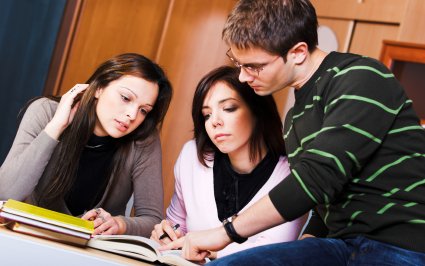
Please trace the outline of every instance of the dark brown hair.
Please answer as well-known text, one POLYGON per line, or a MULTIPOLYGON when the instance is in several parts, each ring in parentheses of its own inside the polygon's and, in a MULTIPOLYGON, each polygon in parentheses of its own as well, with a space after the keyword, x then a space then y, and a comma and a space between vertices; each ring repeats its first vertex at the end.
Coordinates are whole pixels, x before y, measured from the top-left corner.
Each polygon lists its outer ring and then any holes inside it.
POLYGON ((245 83, 241 83, 238 78, 239 72, 238 68, 227 66, 223 66, 213 70, 203 77, 198 84, 194 95, 192 107, 192 117, 194 125, 194 135, 197 148, 198 159, 203 165, 207 166, 206 161, 212 161, 214 152, 220 152, 210 139, 205 128, 205 120, 202 111, 205 97, 212 87, 219 82, 223 82, 239 94, 242 99, 247 105, 253 115, 255 124, 253 130, 250 140, 250 160, 252 161, 261 156, 261 145, 264 143, 269 151, 275 156, 285 155, 284 143, 282 129, 282 123, 273 96, 258 96, 249 85, 245 83))
POLYGON ((316 13, 312 4, 307 0, 240 0, 236 5, 228 17, 222 33, 223 40, 230 45, 234 45, 241 50, 250 47, 259 47, 273 54, 281 55, 286 61, 285 55, 292 47, 299 42, 306 42, 310 52, 314 50, 318 43, 318 38, 317 31, 318 23, 316 13))

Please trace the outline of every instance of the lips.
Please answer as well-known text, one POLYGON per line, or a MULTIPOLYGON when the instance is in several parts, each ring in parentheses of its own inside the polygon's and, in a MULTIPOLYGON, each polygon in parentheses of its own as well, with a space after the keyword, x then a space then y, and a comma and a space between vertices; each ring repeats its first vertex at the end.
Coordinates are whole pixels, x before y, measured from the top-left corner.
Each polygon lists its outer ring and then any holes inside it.
POLYGON ((120 122, 122 121, 115 120, 117 126, 116 126, 119 131, 124 132, 128 129, 129 125, 128 123, 120 122))
POLYGON ((230 136, 230 134, 226 134, 220 133, 222 134, 216 134, 214 137, 215 140, 218 141, 224 140, 226 137, 230 136))

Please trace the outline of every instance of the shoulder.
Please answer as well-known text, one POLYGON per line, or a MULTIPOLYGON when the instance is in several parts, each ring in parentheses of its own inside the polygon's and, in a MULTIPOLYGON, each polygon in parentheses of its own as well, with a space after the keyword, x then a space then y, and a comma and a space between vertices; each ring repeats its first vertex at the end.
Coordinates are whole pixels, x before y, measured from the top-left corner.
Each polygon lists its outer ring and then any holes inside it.
POLYGON ((183 146, 181 152, 181 154, 190 155, 195 155, 197 154, 197 150, 196 143, 194 139, 187 141, 183 146))
POLYGON ((25 124, 29 123, 33 125, 38 124, 43 125, 47 123, 51 120, 55 113, 57 108, 58 102, 44 97, 35 100, 31 102, 25 107, 20 112, 24 112, 20 124, 24 123, 25 124))
MULTIPOLYGON (((177 160, 175 166, 180 169, 184 168, 199 169, 203 169, 208 168, 210 167, 206 167, 202 164, 201 163, 198 158, 197 148, 195 140, 191 140, 187 141, 183 146, 181 150, 177 160)), ((207 165, 211 165, 212 167, 212 162, 207 161, 207 165)))
POLYGON ((153 149, 153 150, 157 149, 161 147, 160 139, 158 130, 156 129, 146 138, 137 140, 132 143, 134 143, 134 147, 139 150, 153 149))
POLYGON ((39 112, 52 113, 54 114, 57 108, 58 104, 59 103, 55 101, 45 97, 37 99, 30 103, 25 113, 33 113, 31 112, 37 113, 39 112))
POLYGON ((199 161, 197 157, 197 149, 195 140, 192 139, 192 140, 187 141, 183 146, 180 152, 178 160, 180 164, 182 163, 186 163, 190 162, 191 163, 195 163, 193 162, 199 163, 199 161))
POLYGON ((290 170, 289 163, 287 157, 288 156, 280 156, 279 160, 275 168, 275 172, 280 176, 282 176, 282 180, 284 178, 290 174, 290 170))
POLYGON ((373 58, 368 57, 355 54, 347 53, 341 53, 333 52, 327 56, 326 61, 326 71, 334 78, 342 79, 351 78, 357 78, 361 75, 363 81, 368 75, 372 78, 374 77, 389 78, 387 77, 393 78, 394 77, 390 70, 381 62, 373 58))

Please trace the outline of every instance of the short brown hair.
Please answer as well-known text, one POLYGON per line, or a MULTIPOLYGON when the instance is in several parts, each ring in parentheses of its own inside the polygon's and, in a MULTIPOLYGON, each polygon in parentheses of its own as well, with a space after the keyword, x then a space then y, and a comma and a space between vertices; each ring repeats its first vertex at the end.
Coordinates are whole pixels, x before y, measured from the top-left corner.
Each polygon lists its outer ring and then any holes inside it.
POLYGON ((261 48, 271 53, 284 57, 291 48, 299 42, 303 42, 307 43, 310 52, 314 50, 318 43, 317 29, 318 23, 315 9, 309 0, 240 0, 236 5, 228 17, 222 33, 223 40, 228 44, 234 45, 240 49, 245 49, 251 47, 256 47, 261 48))

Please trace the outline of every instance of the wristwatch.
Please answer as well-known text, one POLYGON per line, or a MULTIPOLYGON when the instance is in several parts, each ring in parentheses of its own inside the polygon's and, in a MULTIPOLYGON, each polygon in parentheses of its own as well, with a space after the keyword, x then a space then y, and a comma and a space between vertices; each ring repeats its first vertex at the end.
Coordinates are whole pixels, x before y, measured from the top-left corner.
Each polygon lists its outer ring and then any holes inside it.
POLYGON ((232 223, 235 219, 237 217, 236 213, 235 215, 223 220, 223 225, 226 232, 230 239, 235 242, 240 244, 246 241, 247 239, 247 238, 240 236, 236 231, 232 223))

